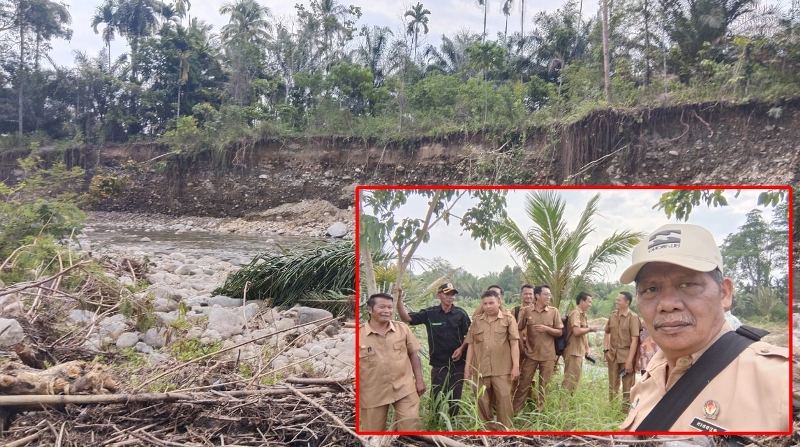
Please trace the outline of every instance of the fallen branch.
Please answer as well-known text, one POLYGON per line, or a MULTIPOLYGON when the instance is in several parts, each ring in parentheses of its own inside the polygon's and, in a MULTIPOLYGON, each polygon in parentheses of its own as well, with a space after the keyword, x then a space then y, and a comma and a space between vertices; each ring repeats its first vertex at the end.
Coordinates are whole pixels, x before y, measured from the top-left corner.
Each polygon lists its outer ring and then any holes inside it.
POLYGON ((32 441, 37 440, 41 435, 42 431, 33 434, 20 439, 15 441, 4 444, 0 447, 21 447, 27 444, 32 441))
POLYGON ((290 377, 285 380, 286 383, 296 384, 317 385, 340 385, 346 383, 353 382, 354 378, 340 378, 336 379, 332 378, 310 378, 290 377))
MULTIPOLYGON (((215 396, 218 400, 220 397, 237 398, 249 396, 274 396, 294 394, 290 389, 282 388, 272 388, 261 390, 241 390, 225 392, 216 391, 212 393, 175 393, 171 392, 163 393, 121 394, 97 395, 8 395, 0 396, 0 407, 38 406, 47 405, 64 405, 68 404, 83 405, 110 403, 157 402, 193 401, 208 400, 215 396)), ((310 387, 302 391, 307 394, 315 394, 336 391, 329 387, 310 387)), ((285 385, 293 390, 295 389, 289 385, 285 385)))
POLYGON ((452 439, 442 436, 419 435, 414 437, 421 439, 438 446, 451 447, 471 447, 471 446, 452 439))
POLYGON ((35 287, 53 280, 82 265, 88 264, 91 261, 83 261, 73 265, 51 276, 41 280, 32 282, 27 282, 19 284, 15 287, 9 287, 4 290, 0 291, 0 296, 10 295, 26 289, 35 287))
POLYGON ((300 398, 321 411, 333 420, 338 426, 357 439, 359 439, 364 446, 369 446, 370 444, 366 442, 349 427, 338 417, 327 409, 305 395, 289 384, 284 385, 300 398))

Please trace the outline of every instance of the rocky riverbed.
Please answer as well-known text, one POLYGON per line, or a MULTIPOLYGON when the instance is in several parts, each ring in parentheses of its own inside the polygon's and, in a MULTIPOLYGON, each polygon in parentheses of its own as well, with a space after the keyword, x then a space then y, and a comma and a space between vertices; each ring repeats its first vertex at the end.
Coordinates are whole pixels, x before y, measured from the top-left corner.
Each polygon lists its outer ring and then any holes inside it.
MULTIPOLYGON (((82 348, 95 353, 135 351, 155 366, 186 354, 179 343, 197 350, 227 350, 221 357, 285 376, 302 374, 322 377, 341 378, 354 376, 354 329, 344 329, 338 320, 318 327, 302 324, 332 316, 329 311, 305 307, 278 309, 270 307, 269 303, 213 294, 213 290, 222 285, 228 276, 250 261, 256 253, 311 240, 320 240, 325 236, 352 237, 354 214, 334 207, 324 201, 309 201, 258 214, 246 219, 222 219, 104 212, 90 213, 84 229, 71 244, 76 253, 87 254, 97 261, 118 266, 101 274, 109 283, 128 290, 130 304, 110 312, 93 311, 74 300, 68 308, 66 325, 87 329, 82 348)), ((25 293, 17 293, 0 297, 0 308, 8 324, 0 323, 0 330, 9 325, 14 317, 23 317, 25 293)), ((7 330, 0 338, 0 346, 12 346, 23 336, 16 330, 7 330)))

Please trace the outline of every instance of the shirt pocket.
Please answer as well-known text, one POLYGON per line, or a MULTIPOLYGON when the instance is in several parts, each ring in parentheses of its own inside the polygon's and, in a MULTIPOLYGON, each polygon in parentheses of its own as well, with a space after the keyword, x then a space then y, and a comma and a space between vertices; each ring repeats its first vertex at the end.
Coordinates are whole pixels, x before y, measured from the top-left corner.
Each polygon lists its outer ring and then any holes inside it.
POLYGON ((375 351, 369 347, 363 346, 359 349, 359 359, 360 365, 375 366, 376 358, 375 351))
POLYGON ((476 344, 485 342, 485 334, 484 329, 480 329, 480 330, 474 332, 473 334, 473 338, 476 344))
POLYGON ((507 341, 508 333, 508 322, 502 322, 505 323, 495 327, 493 331, 494 335, 494 341, 498 344, 502 344, 507 341))
POLYGON ((402 340, 398 341, 395 341, 392 346, 393 348, 393 353, 395 360, 399 361, 407 357, 407 353, 406 342, 402 340))

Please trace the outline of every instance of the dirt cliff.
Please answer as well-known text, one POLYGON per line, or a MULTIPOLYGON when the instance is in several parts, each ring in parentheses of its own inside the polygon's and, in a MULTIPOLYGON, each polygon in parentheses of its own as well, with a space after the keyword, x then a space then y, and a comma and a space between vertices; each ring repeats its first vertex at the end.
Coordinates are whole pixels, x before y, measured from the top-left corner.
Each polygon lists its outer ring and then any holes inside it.
MULTIPOLYGON (((69 165, 81 165, 91 173, 104 172, 127 180, 122 194, 98 202, 97 210, 128 211, 219 217, 241 216, 305 199, 324 199, 344 209, 353 204, 356 184, 462 184, 545 185, 575 184, 594 185, 783 185, 796 183, 800 177, 800 98, 774 103, 707 103, 634 110, 609 109, 593 112, 575 123, 504 134, 452 135, 441 137, 421 137, 410 141, 386 143, 335 137, 264 141, 249 150, 230 149, 225 164, 213 159, 209 152, 191 158, 170 154, 164 144, 107 145, 69 150, 62 155, 69 165)), ((7 153, 0 164, 0 178, 15 177, 7 153)))

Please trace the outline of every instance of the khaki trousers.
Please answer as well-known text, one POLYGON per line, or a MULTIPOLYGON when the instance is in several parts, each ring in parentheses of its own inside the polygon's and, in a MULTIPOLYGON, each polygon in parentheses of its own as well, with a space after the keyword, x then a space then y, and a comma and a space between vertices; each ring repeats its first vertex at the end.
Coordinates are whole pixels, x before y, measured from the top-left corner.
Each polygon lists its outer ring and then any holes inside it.
POLYGON ((515 413, 521 411, 530 395, 534 377, 537 370, 539 371, 538 392, 535 399, 537 407, 541 412, 546 396, 547 387, 551 380, 553 373, 555 364, 555 360, 545 361, 540 361, 532 360, 521 354, 520 377, 516 386, 513 397, 513 408, 515 413))
POLYGON ((512 424, 514 413, 512 406, 511 379, 510 375, 481 377, 478 382, 478 403, 479 417, 485 424, 487 430, 492 431, 506 431, 513 428, 512 424), (493 408, 496 412, 496 418, 497 422, 494 422, 493 413, 493 408))
POLYGON ((566 355, 564 358, 565 362, 564 371, 564 378, 562 382, 562 388, 563 388, 569 391, 573 391, 577 388, 580 381, 582 372, 583 356, 566 355))
POLYGON ((387 431, 386 426, 389 407, 391 404, 395 409, 394 420, 389 431, 398 431, 402 432, 413 431, 423 431, 423 427, 419 415, 419 409, 420 399, 416 392, 408 395, 393 403, 373 408, 360 408, 359 419, 360 419, 361 431, 370 432, 380 432, 387 431))
POLYGON ((609 400, 612 401, 619 394, 620 382, 622 383, 623 397, 624 401, 628 403, 630 402, 630 391, 635 382, 635 370, 622 378, 619 375, 621 371, 625 369, 625 363, 610 362, 608 365, 609 383, 609 400))

